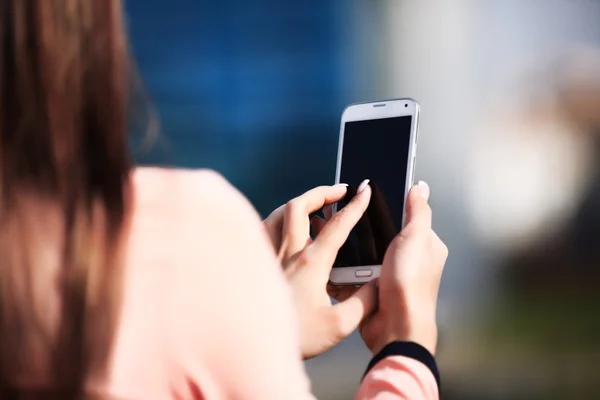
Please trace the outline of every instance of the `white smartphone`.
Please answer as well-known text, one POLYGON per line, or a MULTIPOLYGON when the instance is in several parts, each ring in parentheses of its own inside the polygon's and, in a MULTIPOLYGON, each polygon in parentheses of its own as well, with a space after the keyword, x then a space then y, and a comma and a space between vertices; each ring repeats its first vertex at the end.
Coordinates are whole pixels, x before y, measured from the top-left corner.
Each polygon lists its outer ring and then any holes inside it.
POLYGON ((345 206, 353 197, 359 184, 365 179, 369 179, 372 192, 370 203, 367 210, 352 232, 338 254, 330 275, 330 282, 336 285, 361 285, 379 276, 384 255, 391 241, 400 231, 404 225, 406 196, 413 184, 416 156, 419 114, 419 105, 414 99, 397 99, 350 105, 344 110, 341 121, 335 183, 348 183, 348 193, 343 200, 333 205, 333 214, 345 206))

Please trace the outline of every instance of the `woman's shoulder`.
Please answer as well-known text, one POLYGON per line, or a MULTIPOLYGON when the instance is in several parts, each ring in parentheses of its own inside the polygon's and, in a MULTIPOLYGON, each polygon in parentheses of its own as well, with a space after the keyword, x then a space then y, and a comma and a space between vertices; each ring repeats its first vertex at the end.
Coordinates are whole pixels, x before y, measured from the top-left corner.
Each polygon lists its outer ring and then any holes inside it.
MULTIPOLYGON (((164 278, 180 289, 189 282, 200 281, 204 284, 224 279, 226 275, 241 268, 243 264, 269 256, 263 254, 268 248, 268 238, 262 226, 260 217, 248 200, 222 176, 215 171, 153 168, 137 168, 132 177, 135 195, 133 215, 133 230, 130 237, 131 264, 142 266, 141 270, 146 271, 151 264, 169 276, 164 278)), ((198 283, 191 289, 199 291, 198 283)))
POLYGON ((131 228, 126 240, 126 268, 121 346, 122 356, 117 360, 132 368, 150 368, 137 361, 128 362, 124 360, 142 360, 149 365, 160 363, 167 357, 170 369, 172 361, 177 364, 177 370, 165 372, 170 376, 178 373, 179 367, 200 376, 200 380, 208 379, 203 366, 209 359, 209 346, 218 343, 220 333, 211 327, 224 325, 223 319, 234 312, 222 298, 230 289, 243 296, 247 287, 235 284, 239 281, 248 282, 244 267, 260 258, 261 244, 256 244, 255 233, 260 231, 260 218, 247 199, 221 175, 215 171, 153 168, 135 168, 130 177, 133 194, 131 228), (153 332, 154 339, 139 340, 139 332, 153 332), (219 313, 212 313, 206 304, 218 305, 219 313), (155 350, 159 348, 166 353, 159 356, 155 350))
POLYGON ((238 198, 242 195, 220 174, 214 170, 204 169, 189 169, 146 167, 137 167, 132 174, 133 181, 137 195, 161 204, 172 205, 176 203, 180 206, 191 202, 204 201, 209 202, 214 201, 217 197, 225 195, 225 199, 218 198, 219 202, 232 198, 238 198))
MULTIPOLYGON (((187 170, 148 168, 137 169, 133 178, 139 198, 135 203, 142 203, 136 212, 138 222, 134 234, 138 238, 134 240, 137 257, 137 265, 143 264, 142 270, 146 270, 149 263, 158 267, 169 298, 165 305, 169 310, 171 331, 180 335, 199 335, 197 327, 213 324, 218 318, 211 314, 210 318, 205 314, 206 304, 219 300, 226 290, 242 296, 260 283, 261 277, 276 275, 276 258, 258 214, 247 199, 221 175, 211 170, 187 170), (142 258, 148 262, 139 262, 142 258)), ((227 302, 220 304, 220 309, 225 313, 228 309, 227 302)))
POLYGON ((132 178, 134 186, 135 198, 134 217, 139 223, 137 233, 149 240, 164 243, 162 251, 182 255, 202 250, 202 257, 208 257, 215 252, 216 248, 222 248, 234 241, 253 242, 264 239, 260 236, 256 239, 256 233, 260 232, 261 218, 246 197, 217 172, 210 170, 147 168, 136 168, 132 178))
MULTIPOLYGON (((163 224, 177 229, 166 232, 161 221, 153 227, 160 227, 159 238, 138 247, 152 263, 161 262, 159 279, 153 279, 152 289, 159 287, 160 301, 153 301, 161 311, 153 314, 154 321, 159 322, 165 356, 169 359, 168 372, 172 387, 179 393, 188 394, 190 383, 199 385, 205 398, 222 397, 234 397, 238 394, 261 390, 273 395, 273 390, 256 384, 258 375, 268 376, 267 369, 272 363, 261 363, 261 355, 271 347, 279 349, 275 354, 288 362, 297 362, 297 350, 292 346, 288 348, 285 343, 294 343, 289 337, 294 333, 289 295, 283 273, 259 216, 247 199, 220 175, 213 171, 142 169, 135 172, 135 183, 151 200, 154 195, 159 207, 169 206, 179 208, 170 212, 169 219, 175 220, 163 224), (160 241, 168 242, 160 251, 162 257, 149 257, 146 253, 164 246, 160 241), (283 315, 287 322, 280 327, 272 315, 283 315), (264 336, 264 332, 277 333, 264 336)), ((144 301, 151 296, 156 296, 155 291, 147 290, 143 300, 136 302, 147 310, 149 302, 144 301)), ((147 264, 142 266, 136 282, 147 278, 145 271, 147 264)), ((154 235, 149 229, 138 229, 141 235, 154 235)), ((278 371, 288 371, 289 366, 279 367, 278 371)))
POLYGON ((163 168, 139 167, 134 170, 132 178, 136 195, 136 208, 172 219, 175 224, 187 224, 196 222, 200 218, 204 227, 218 219, 232 221, 240 218, 260 220, 257 212, 244 195, 231 184, 227 179, 217 172, 209 169, 185 169, 163 168))

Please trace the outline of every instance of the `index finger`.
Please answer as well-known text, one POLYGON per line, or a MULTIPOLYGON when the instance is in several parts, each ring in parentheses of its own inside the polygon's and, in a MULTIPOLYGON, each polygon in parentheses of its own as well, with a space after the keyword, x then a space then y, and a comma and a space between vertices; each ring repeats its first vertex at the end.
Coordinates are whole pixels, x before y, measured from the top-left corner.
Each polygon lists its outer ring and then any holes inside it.
POLYGON ((333 186, 320 186, 310 190, 288 202, 284 209, 282 236, 286 238, 289 243, 290 250, 293 254, 305 246, 307 238, 310 238, 310 224, 309 215, 323 207, 324 205, 338 201, 345 197, 347 189, 345 185, 337 185, 333 186))
POLYGON ((336 202, 344 198, 347 192, 347 185, 342 184, 331 186, 322 186, 316 187, 293 199, 287 203, 285 208, 288 209, 292 208, 307 215, 321 209, 324 205, 336 202))
POLYGON ((263 222, 269 227, 274 227, 279 226, 280 230, 287 208, 292 205, 296 208, 305 208, 304 212, 311 213, 316 211, 322 207, 340 200, 345 196, 347 185, 343 184, 339 184, 332 186, 320 186, 310 190, 299 196, 291 200, 286 204, 282 205, 270 213, 268 217, 263 222))

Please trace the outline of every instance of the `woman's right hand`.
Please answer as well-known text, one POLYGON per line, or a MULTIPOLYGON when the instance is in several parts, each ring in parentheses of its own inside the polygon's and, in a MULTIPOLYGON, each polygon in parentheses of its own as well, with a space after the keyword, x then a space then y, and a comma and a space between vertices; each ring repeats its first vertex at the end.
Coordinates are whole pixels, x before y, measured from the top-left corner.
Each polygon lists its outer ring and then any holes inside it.
POLYGON ((444 265, 448 255, 448 249, 431 228, 432 213, 428 204, 429 188, 426 183, 421 182, 412 188, 407 198, 407 222, 400 234, 393 239, 386 252, 379 280, 378 307, 375 313, 365 320, 358 329, 369 350, 375 355, 386 345, 394 341, 416 342, 435 354, 437 342, 437 331, 436 314, 438 291, 444 265))

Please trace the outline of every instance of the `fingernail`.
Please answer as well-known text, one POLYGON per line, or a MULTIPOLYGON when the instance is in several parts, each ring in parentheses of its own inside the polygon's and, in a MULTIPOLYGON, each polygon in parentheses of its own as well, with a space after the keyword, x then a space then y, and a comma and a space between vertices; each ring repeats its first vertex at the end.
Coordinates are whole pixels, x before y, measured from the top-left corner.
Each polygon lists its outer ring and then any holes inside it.
POLYGON ((334 187, 348 187, 348 184, 344 183, 341 183, 334 185, 334 187))
POLYGON ((366 188, 371 180, 367 179, 360 184, 357 190, 357 194, 363 192, 366 188))
POLYGON ((427 200, 428 200, 430 195, 430 189, 427 183, 423 181, 419 181, 416 186, 417 186, 418 195, 427 200))

